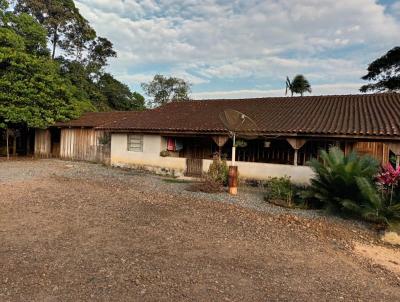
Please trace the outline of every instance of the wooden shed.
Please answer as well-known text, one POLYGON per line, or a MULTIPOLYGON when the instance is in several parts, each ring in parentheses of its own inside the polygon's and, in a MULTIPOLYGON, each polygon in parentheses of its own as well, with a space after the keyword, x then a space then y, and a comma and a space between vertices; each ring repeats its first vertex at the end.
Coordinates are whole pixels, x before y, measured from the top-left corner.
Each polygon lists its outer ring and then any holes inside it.
POLYGON ((44 158, 49 157, 71 160, 98 162, 109 164, 110 158, 110 136, 108 131, 95 129, 96 127, 104 125, 108 123, 112 123, 124 118, 132 113, 126 112, 93 112, 84 114, 81 118, 68 122, 58 123, 54 126, 47 129, 36 129, 35 134, 35 156, 44 158))

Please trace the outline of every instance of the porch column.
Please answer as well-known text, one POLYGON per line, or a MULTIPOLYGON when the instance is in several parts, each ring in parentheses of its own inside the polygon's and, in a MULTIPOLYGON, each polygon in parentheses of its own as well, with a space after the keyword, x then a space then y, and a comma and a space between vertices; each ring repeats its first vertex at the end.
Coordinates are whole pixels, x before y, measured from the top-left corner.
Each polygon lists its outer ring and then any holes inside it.
POLYGON ((294 156, 294 163, 293 163, 296 167, 298 164, 297 165, 298 160, 298 150, 302 147, 303 147, 306 142, 306 140, 305 139, 293 138, 288 138, 287 140, 288 142, 292 147, 295 151, 294 156))
POLYGON ((396 158, 396 170, 400 165, 400 142, 392 142, 390 143, 386 143, 386 144, 391 151, 395 154, 396 158))

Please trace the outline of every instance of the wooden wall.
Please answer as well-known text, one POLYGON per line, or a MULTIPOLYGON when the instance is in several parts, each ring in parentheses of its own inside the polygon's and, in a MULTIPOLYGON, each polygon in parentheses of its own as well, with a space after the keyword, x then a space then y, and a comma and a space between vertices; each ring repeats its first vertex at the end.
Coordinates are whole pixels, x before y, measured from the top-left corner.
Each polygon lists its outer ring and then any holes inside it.
POLYGON ((51 135, 50 130, 46 129, 47 130, 40 129, 36 129, 35 132, 35 147, 34 152, 35 156, 42 157, 50 157, 51 155, 51 135))
POLYGON ((354 142, 350 148, 351 148, 361 155, 369 155, 375 158, 382 164, 389 162, 389 155, 390 151, 388 146, 384 143, 380 142, 354 142))
POLYGON ((61 129, 60 157, 63 159, 88 161, 108 163, 109 159, 109 145, 99 145, 99 138, 104 135, 104 131, 97 131, 93 129, 77 128, 72 128, 70 129, 61 129))

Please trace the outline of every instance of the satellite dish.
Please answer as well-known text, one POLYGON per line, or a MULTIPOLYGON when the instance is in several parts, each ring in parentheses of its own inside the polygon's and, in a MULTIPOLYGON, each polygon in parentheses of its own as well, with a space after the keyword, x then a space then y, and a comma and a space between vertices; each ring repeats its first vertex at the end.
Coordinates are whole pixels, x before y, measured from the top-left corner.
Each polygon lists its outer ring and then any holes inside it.
POLYGON ((255 122, 249 117, 243 113, 236 110, 231 109, 227 109, 219 114, 219 118, 224 125, 227 130, 233 134, 234 132, 236 136, 247 137, 252 136, 255 137, 251 133, 256 131, 258 128, 255 122))
POLYGON ((232 166, 235 166, 236 148, 236 138, 239 137, 247 138, 249 139, 258 137, 253 134, 257 131, 257 126, 255 122, 249 117, 243 113, 236 110, 231 109, 227 109, 222 112, 219 115, 220 120, 233 138, 232 157, 232 166))

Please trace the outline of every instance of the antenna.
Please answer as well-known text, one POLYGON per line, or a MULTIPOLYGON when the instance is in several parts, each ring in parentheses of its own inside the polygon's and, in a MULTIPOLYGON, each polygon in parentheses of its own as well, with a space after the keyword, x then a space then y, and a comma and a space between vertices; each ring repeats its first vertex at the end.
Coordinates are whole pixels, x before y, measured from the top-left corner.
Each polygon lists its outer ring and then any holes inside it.
POLYGON ((258 129, 256 123, 249 117, 243 113, 236 110, 231 109, 227 109, 219 114, 219 118, 229 132, 233 139, 232 156, 232 166, 235 166, 236 148, 236 138, 241 137, 250 138, 255 136, 250 134, 258 129))

